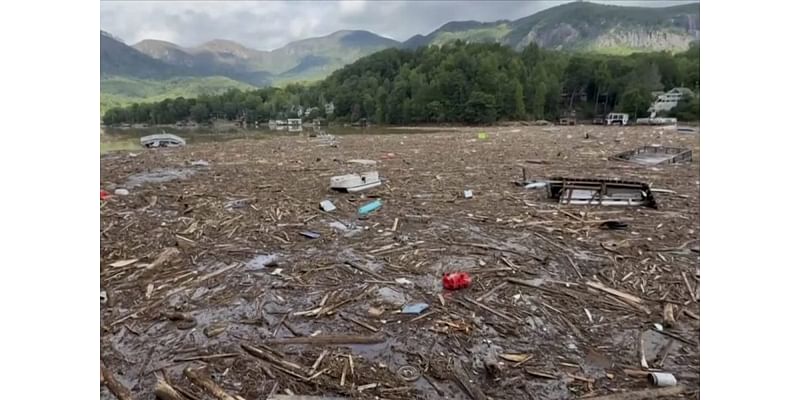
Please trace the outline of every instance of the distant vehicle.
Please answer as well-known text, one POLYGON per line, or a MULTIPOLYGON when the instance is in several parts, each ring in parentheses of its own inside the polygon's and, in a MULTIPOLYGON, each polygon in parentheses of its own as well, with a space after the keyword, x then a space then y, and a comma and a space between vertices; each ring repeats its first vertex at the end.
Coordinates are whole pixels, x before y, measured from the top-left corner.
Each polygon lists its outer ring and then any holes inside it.
POLYGON ((161 133, 147 136, 140 138, 140 144, 145 147, 149 148, 164 147, 176 147, 185 146, 186 144, 185 140, 177 135, 165 133, 161 133))
POLYGON ((618 125, 622 126, 624 125, 628 125, 629 116, 625 113, 609 113, 606 118, 606 125, 618 125))
POLYGON ((593 125, 604 125, 605 123, 605 119, 603 115, 597 115, 593 117, 592 122, 593 125))

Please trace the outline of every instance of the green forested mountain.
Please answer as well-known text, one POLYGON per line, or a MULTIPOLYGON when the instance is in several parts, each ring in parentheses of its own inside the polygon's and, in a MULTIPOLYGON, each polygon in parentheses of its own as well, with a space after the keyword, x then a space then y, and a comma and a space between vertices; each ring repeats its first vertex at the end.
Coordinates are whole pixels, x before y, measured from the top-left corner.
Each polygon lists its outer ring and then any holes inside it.
POLYGON ((531 43, 536 43, 539 47, 546 48, 620 54, 628 54, 639 51, 685 51, 691 42, 699 39, 700 21, 699 3, 664 8, 650 7, 627 7, 604 5, 585 2, 574 2, 551 8, 514 21, 500 21, 485 23, 473 21, 450 22, 426 36, 416 35, 402 45, 407 48, 431 45, 439 45, 456 40, 471 42, 498 43, 520 50, 531 43))
POLYGON ((195 75, 191 70, 167 63, 148 56, 127 45, 107 32, 100 31, 100 63, 101 79, 106 76, 127 76, 141 78, 161 79, 176 76, 188 76, 195 75))
MULTIPOLYGON (((668 52, 642 53, 625 56, 574 53, 542 49, 532 44, 518 52, 505 45, 456 42, 440 46, 433 46, 411 50, 388 49, 363 58, 335 72, 321 82, 309 85, 290 85, 283 89, 269 88, 248 92, 233 90, 218 96, 203 96, 189 100, 182 98, 128 108, 114 108, 104 115, 105 124, 128 122, 171 123, 187 118, 202 122, 212 117, 253 121, 292 117, 309 109, 314 110, 308 118, 322 115, 326 105, 334 106, 327 118, 349 122, 365 119, 375 123, 402 124, 442 122, 491 123, 499 120, 552 119, 565 112, 574 112, 583 117, 615 110, 643 116, 652 101, 652 92, 679 86, 687 87, 699 94, 699 46, 695 45, 685 52, 674 55, 668 52)), ((699 100, 679 108, 683 119, 696 119, 699 115, 699 100)))
POLYGON ((397 42, 363 31, 341 31, 324 37, 301 40, 270 52, 263 52, 247 48, 231 41, 215 40, 193 48, 185 48, 169 42, 154 40, 145 40, 133 46, 129 46, 105 32, 101 32, 101 113, 113 106, 122 106, 137 102, 161 100, 168 97, 187 96, 196 96, 202 93, 216 93, 229 88, 247 89, 256 86, 281 85, 293 82, 320 80, 336 69, 363 56, 388 47, 395 46, 397 42))
MULTIPOLYGON (((429 46, 441 46, 458 41, 469 43, 496 43, 520 53, 533 42, 540 50, 557 49, 590 55, 595 54, 624 55, 654 50, 671 52, 684 51, 699 37, 699 3, 666 8, 609 6, 584 2, 574 2, 550 8, 527 17, 512 21, 505 20, 492 22, 461 21, 451 22, 425 36, 418 35, 402 43, 364 31, 340 31, 327 36, 297 41, 272 51, 254 50, 228 40, 215 40, 190 48, 159 40, 145 40, 131 47, 101 31, 101 108, 104 112, 108 107, 180 96, 196 96, 203 93, 218 93, 226 88, 246 89, 250 87, 279 86, 294 82, 310 82, 322 80, 336 70, 365 56, 387 48, 420 49, 429 46), (149 95, 143 98, 132 84, 120 85, 119 81, 142 82, 149 95)), ((524 94, 531 96, 534 88, 527 87, 524 94)))
POLYGON ((254 85, 261 86, 289 81, 323 77, 334 70, 363 56, 385 48, 398 46, 399 42, 365 31, 337 31, 327 36, 296 41, 274 51, 261 51, 248 48, 232 41, 224 40, 214 40, 192 48, 185 48, 169 42, 154 40, 144 40, 131 47, 152 58, 176 67, 189 69, 196 74, 208 76, 213 75, 225 76, 254 85))

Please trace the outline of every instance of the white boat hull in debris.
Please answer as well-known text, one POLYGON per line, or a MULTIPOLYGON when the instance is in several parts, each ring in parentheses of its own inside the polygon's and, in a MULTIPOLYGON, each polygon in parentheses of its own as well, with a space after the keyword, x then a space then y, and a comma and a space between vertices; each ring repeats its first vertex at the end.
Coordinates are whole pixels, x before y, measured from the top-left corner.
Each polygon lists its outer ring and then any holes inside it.
POLYGON ((350 192, 358 192, 379 186, 381 183, 377 170, 360 174, 351 174, 332 177, 330 181, 330 188, 336 190, 350 192))
POLYGON ((161 134, 156 134, 147 136, 140 138, 140 143, 142 146, 150 148, 155 147, 174 147, 185 146, 186 144, 184 139, 176 135, 172 134, 163 133, 161 134))

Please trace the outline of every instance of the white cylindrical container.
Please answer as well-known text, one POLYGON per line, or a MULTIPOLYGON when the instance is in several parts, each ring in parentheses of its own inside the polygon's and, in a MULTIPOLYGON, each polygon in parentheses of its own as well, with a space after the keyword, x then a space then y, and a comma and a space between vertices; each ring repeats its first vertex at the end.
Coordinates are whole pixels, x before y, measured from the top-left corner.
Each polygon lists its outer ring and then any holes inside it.
POLYGON ((673 374, 667 373, 653 372, 648 375, 648 379, 651 384, 655 386, 675 386, 677 383, 675 376, 673 374))

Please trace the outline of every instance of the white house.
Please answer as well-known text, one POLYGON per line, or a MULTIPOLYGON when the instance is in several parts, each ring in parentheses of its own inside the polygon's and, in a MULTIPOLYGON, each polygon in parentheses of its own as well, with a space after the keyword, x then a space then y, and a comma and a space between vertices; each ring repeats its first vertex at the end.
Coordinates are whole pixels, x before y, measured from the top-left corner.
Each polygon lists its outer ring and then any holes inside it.
POLYGON ((665 93, 658 95, 648 111, 652 114, 665 111, 669 111, 677 106, 678 102, 686 98, 690 98, 694 96, 694 94, 689 88, 677 87, 679 88, 674 88, 665 93))

